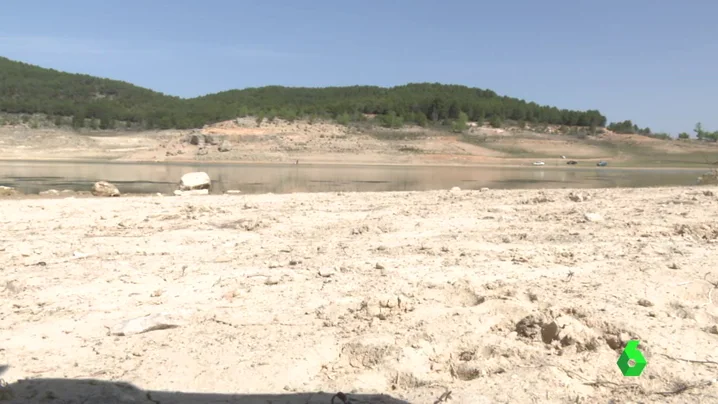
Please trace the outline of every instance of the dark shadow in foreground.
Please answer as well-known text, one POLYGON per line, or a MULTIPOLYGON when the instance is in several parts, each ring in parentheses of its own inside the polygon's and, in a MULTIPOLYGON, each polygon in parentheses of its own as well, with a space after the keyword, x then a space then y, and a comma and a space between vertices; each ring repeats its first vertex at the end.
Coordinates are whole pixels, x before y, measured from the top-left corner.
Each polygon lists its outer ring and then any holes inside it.
MULTIPOLYGON (((225 394, 154 391, 142 390, 128 383, 103 381, 91 379, 27 379, 8 385, 0 386, 0 403, 95 404, 222 404, 226 403, 257 404, 365 404, 373 403, 382 404, 409 404, 409 402, 384 395, 329 393, 261 394, 225 394)), ((237 386, 241 387, 242 383, 238 380, 237 386)))

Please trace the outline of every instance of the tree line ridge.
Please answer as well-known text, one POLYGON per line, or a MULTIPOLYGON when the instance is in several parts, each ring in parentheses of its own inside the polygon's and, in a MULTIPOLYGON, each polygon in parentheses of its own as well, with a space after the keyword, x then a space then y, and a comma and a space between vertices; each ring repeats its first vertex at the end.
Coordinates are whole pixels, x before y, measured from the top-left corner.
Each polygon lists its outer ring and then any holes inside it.
POLYGON ((62 123, 66 117, 76 129, 86 126, 88 121, 95 122, 101 130, 129 126, 145 129, 187 129, 245 116, 275 117, 290 120, 301 118, 330 118, 342 123, 365 119, 366 115, 376 115, 388 126, 400 126, 406 123, 422 125, 466 119, 476 122, 489 122, 496 126, 507 120, 519 122, 591 127, 606 127, 606 118, 597 110, 577 111, 548 106, 500 95, 491 90, 435 83, 412 83, 389 88, 374 86, 325 87, 321 88, 270 86, 225 91, 194 98, 182 98, 165 94, 120 81, 80 74, 62 72, 0 57, 0 111, 11 114, 44 114, 62 123))

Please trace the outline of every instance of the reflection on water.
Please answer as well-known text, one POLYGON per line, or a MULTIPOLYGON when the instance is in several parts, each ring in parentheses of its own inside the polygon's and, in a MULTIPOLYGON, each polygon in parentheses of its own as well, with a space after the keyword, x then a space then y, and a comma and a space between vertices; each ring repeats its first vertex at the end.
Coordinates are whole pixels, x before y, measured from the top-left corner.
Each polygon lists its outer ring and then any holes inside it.
POLYGON ((457 185, 463 189, 496 188, 570 188, 639 187, 682 185, 695 185, 696 179, 705 170, 660 170, 654 169, 632 170, 590 167, 545 168, 529 167, 450 167, 398 166, 245 164, 239 165, 220 164, 121 163, 0 162, 0 185, 12 186, 29 195, 48 189, 88 190, 95 181, 104 180, 112 182, 124 193, 171 193, 176 187, 180 177, 187 172, 206 171, 213 180, 212 193, 221 193, 227 190, 240 190, 244 193, 277 193, 343 191, 405 191, 447 189, 457 185))

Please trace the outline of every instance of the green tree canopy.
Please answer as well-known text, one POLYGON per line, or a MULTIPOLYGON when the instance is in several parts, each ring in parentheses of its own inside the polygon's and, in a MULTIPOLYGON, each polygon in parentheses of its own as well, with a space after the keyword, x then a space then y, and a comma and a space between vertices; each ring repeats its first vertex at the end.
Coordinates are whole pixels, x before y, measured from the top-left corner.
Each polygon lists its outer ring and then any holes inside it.
POLYGON ((468 119, 469 119, 467 114, 463 112, 459 112, 457 119, 457 120, 452 123, 452 130, 455 132, 460 133, 466 130, 467 128, 468 119))
POLYGON ((411 120, 421 125, 433 122, 458 120, 462 113, 471 119, 482 122, 487 118, 494 124, 510 120, 548 124, 604 127, 607 119, 597 110, 578 111, 562 109, 497 94, 491 90, 433 83, 415 83, 388 88, 373 86, 358 86, 315 88, 271 86, 226 91, 195 98, 183 99, 142 88, 125 82, 78 74, 66 73, 0 58, 0 111, 15 114, 27 114, 42 113, 53 116, 72 117, 74 127, 83 127, 86 119, 104 128, 115 127, 115 122, 120 121, 150 128, 193 128, 239 116, 263 115, 269 120, 278 117, 290 120, 300 117, 336 117, 346 113, 354 120, 364 114, 374 114, 382 116, 381 122, 396 126, 411 120))

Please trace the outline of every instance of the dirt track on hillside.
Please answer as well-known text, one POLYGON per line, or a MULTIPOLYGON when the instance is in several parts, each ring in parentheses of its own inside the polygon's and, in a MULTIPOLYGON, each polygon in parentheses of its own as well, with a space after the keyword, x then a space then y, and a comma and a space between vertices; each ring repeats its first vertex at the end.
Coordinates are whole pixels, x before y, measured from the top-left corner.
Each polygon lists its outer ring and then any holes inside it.
MULTIPOLYGON (((0 389, 13 402, 36 402, 47 397, 146 403, 160 400, 136 390, 70 381, 76 390, 62 390, 48 378, 123 380, 144 389, 230 394, 323 392, 382 393, 413 403, 432 403, 450 389, 451 403, 542 402, 708 402, 718 400, 716 377, 718 354, 718 225, 718 187, 576 191, 450 191, 366 194, 311 194, 232 196, 1 200, 0 261, 0 366, 10 366, 2 376, 11 385, 0 389), (636 338, 649 363, 640 378, 622 377, 615 363, 624 343, 636 338), (125 336, 111 335, 126 320, 163 313, 172 328, 125 336)), ((329 403, 326 396, 286 398, 287 402, 329 403)))

